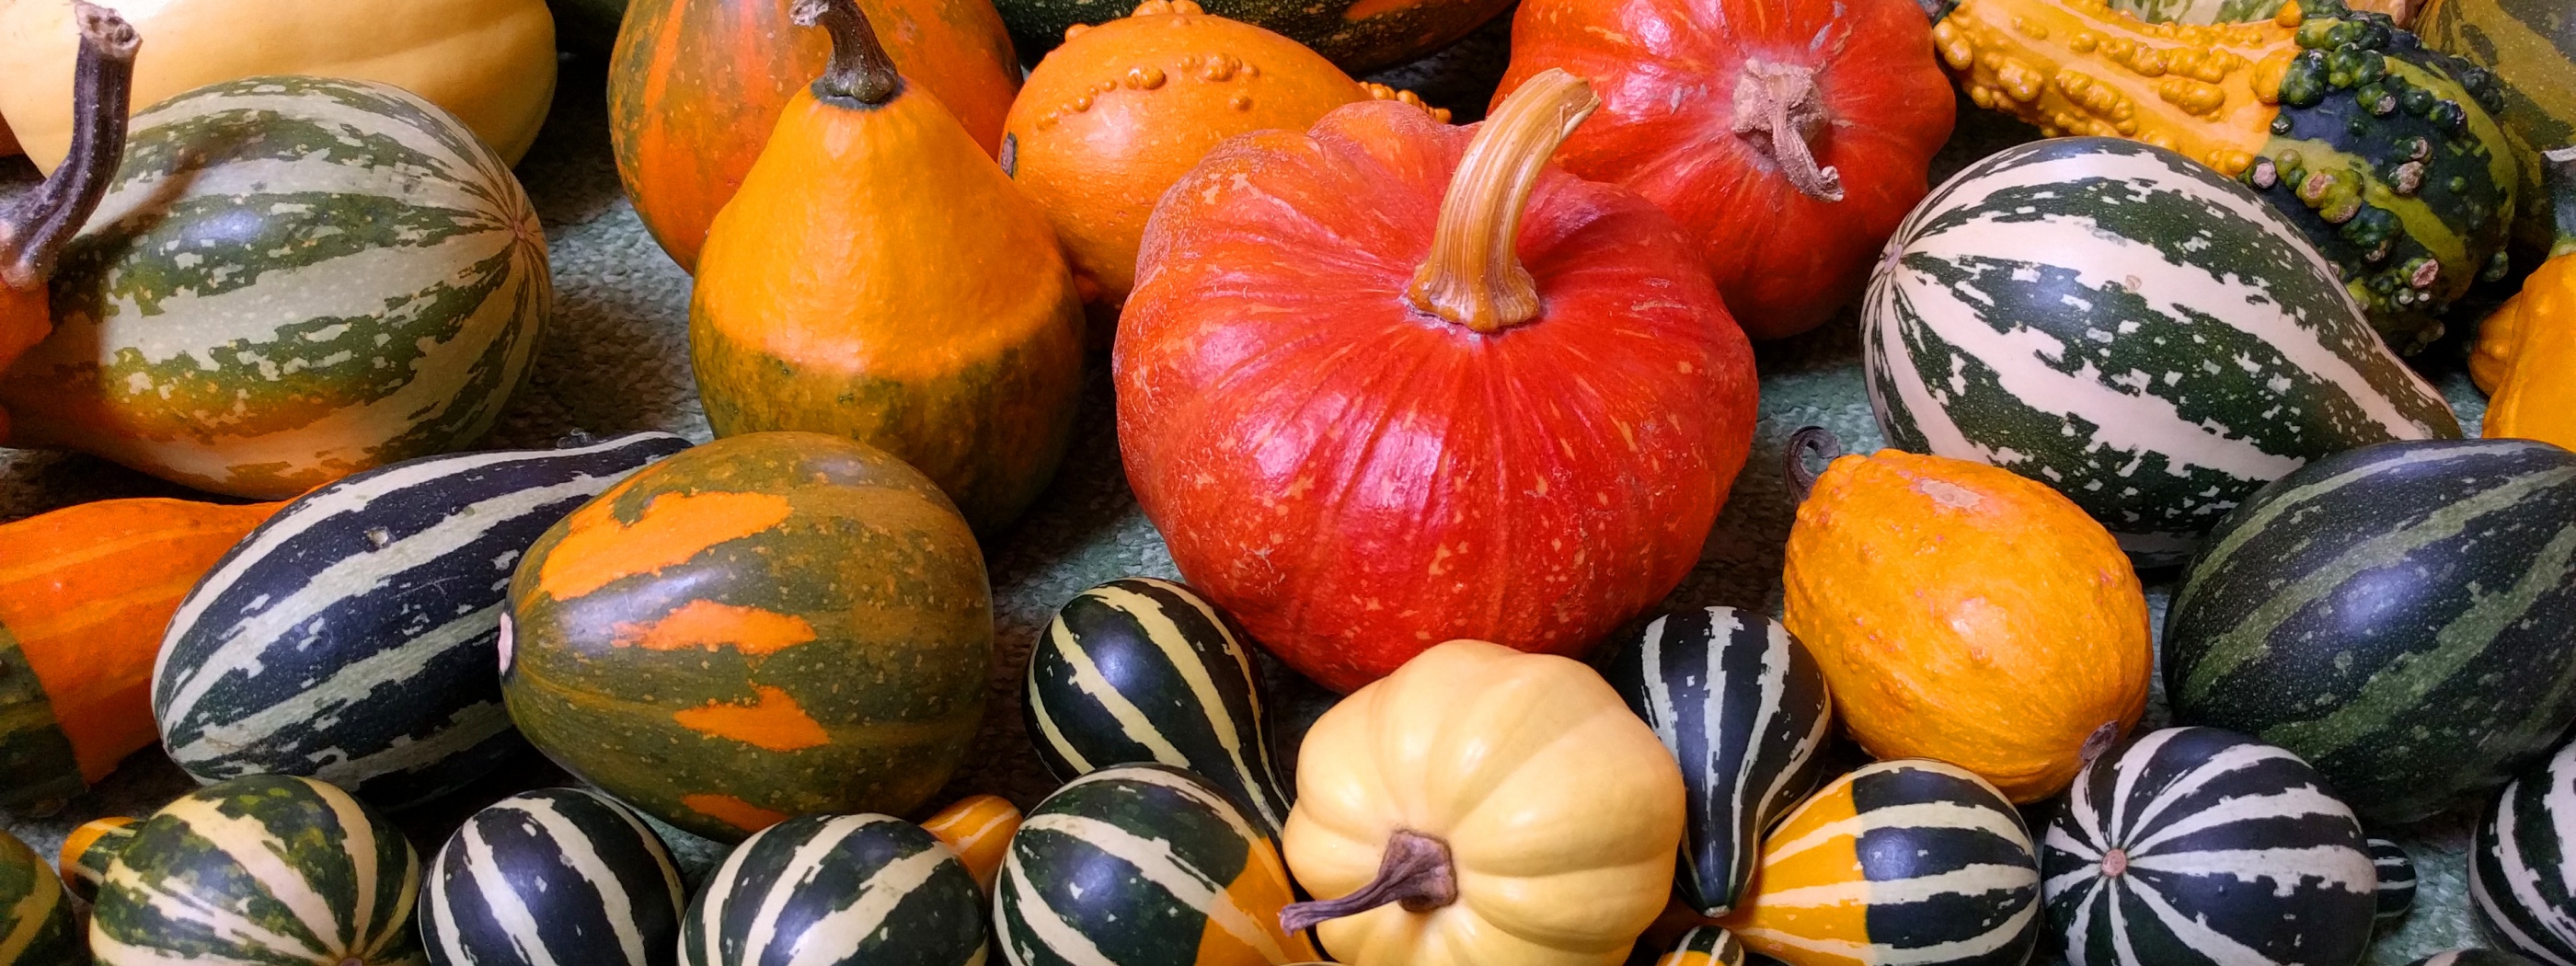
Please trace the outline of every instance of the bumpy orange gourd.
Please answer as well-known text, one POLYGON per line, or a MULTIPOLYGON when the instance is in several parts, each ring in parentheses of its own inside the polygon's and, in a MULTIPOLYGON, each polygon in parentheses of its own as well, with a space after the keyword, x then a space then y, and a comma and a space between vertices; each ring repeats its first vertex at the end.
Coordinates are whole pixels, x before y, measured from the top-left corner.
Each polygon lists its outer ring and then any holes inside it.
POLYGON ((273 503, 233 506, 169 499, 118 499, 82 504, 0 526, 0 808, 57 803, 105 776, 128 754, 158 741, 150 703, 150 677, 167 624, 189 590, 241 538, 285 504, 273 503))
MULTIPOLYGON (((135 55, 140 41, 131 27, 113 11, 76 0, 74 20, 81 37, 74 72, 75 126, 67 158, 47 179, 12 206, 0 210, 0 369, 4 369, 53 331, 47 278, 57 257, 99 205, 123 155, 135 55)), ((0 410, 0 442, 10 435, 7 413, 0 410)))
POLYGON ((690 339, 696 379, 710 423, 718 436, 785 430, 831 433, 861 440, 896 455, 938 483, 978 532, 989 533, 1015 519, 1051 478, 1068 444, 1081 393, 1081 309, 1049 227, 930 91, 899 76, 863 14, 851 0, 798 0, 798 20, 830 29, 836 55, 821 79, 791 100, 764 152, 708 234, 692 301, 690 339))
POLYGON ((1814 654, 1827 677, 1841 721, 1865 749, 1878 759, 1932 758, 1966 768, 2000 788, 2017 803, 2036 802, 2065 788, 2081 768, 2085 746, 2117 739, 2135 724, 2146 701, 2152 667, 2148 612, 2139 581, 2115 539, 2070 500, 2043 484, 1982 464, 1888 450, 1836 458, 1821 476, 1808 477, 1802 458, 1810 447, 1839 452, 1828 433, 1810 428, 1791 440, 1791 475, 1810 484, 1786 546, 1784 623, 1814 654))
POLYGON ((2576 449, 2576 148, 2566 148, 2545 154, 2546 178, 2554 208, 2557 236, 2551 259, 2527 277, 2519 294, 2484 321, 2469 367, 2475 382, 2491 396, 2481 436, 2530 438, 2576 449))
POLYGON ((1412 94, 1356 82, 1324 57, 1284 36, 1243 22, 1204 13, 1192 0, 1147 0, 1128 17, 1095 26, 1078 26, 1031 71, 1006 121, 1004 162, 1023 191, 1047 212, 1088 300, 1115 308, 1132 288, 1144 226, 1162 194, 1218 143, 1239 133, 1276 128, 1304 130, 1337 106, 1375 98, 1420 103, 1412 94))

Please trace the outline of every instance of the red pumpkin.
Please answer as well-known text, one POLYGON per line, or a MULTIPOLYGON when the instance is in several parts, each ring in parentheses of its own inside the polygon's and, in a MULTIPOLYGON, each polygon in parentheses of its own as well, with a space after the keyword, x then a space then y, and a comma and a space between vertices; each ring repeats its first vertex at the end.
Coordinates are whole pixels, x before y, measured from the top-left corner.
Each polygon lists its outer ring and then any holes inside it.
POLYGON ((1580 180, 1546 163, 1550 150, 1596 103, 1581 80, 1557 71, 1534 79, 1477 129, 1449 128, 1409 105, 1378 101, 1337 108, 1309 132, 1265 131, 1227 141, 1169 192, 1150 223, 1115 349, 1119 434, 1131 484, 1185 576, 1289 664, 1325 685, 1348 692, 1440 641, 1476 637, 1531 651, 1577 654, 1667 593, 1688 573, 1748 449, 1757 396, 1749 349, 1680 227, 1630 191, 1580 180))
POLYGON ((1952 132, 1955 97, 1934 56, 1929 22, 1915 0, 1524 0, 1513 24, 1511 59, 1498 98, 1545 69, 1560 68, 1588 78, 1599 88, 1604 108, 1560 149, 1559 162, 1579 176, 1623 184, 1654 202, 1698 238, 1730 310, 1754 338, 1781 338, 1816 327, 1859 293, 1873 258, 1902 218, 1927 194, 1927 165, 1952 132))

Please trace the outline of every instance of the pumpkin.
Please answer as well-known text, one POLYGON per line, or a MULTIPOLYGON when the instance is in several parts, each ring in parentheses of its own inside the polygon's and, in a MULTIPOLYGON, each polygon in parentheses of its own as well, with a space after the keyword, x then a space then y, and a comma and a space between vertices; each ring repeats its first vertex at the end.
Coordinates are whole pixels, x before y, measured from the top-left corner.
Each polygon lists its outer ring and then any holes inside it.
MULTIPOLYGON (((542 0, 101 0, 99 5, 116 9, 153 47, 134 75, 132 104, 146 107, 204 86, 264 75, 307 75, 396 86, 451 113, 508 166, 528 152, 551 106, 556 74, 553 18, 542 0)), ((71 105, 75 5, 54 0, 13 0, 0 4, 0 34, 13 40, 0 48, 0 74, 13 80, 0 88, 0 107, 29 158, 48 171, 66 157, 76 124, 71 105)))
POLYGON ((2088 745, 2097 750, 2131 729, 2144 709, 2153 663, 2147 607, 2137 576, 2115 540, 2067 499, 2043 485, 1983 464, 1884 450, 1868 456, 1841 455, 1830 433, 1810 427, 1790 440, 1790 475, 1804 493, 1785 550, 1783 623, 1819 661, 1845 727, 1871 755, 1883 759, 1927 757, 1965 767, 2019 803, 2036 802, 2063 790, 2078 772, 2088 745), (1805 455, 1812 447, 1832 459, 1820 476, 1807 469, 1805 455))
POLYGON ((1561 966, 1619 964, 1664 908, 1685 823, 1683 776, 1671 754, 1597 673, 1563 656, 1525 654, 1488 642, 1461 640, 1438 645, 1326 711, 1304 738, 1297 771, 1298 797, 1282 840, 1289 870, 1317 900, 1288 907, 1281 920, 1293 930, 1316 926, 1326 953, 1357 966, 1561 966))
POLYGON ((528 200, 502 159, 443 109, 390 85, 307 76, 241 79, 199 88, 137 114, 120 170, 96 216, 65 252, 52 284, 55 332, 0 376, 0 402, 16 417, 9 446, 78 449, 190 487, 235 496, 280 500, 363 469, 467 447, 489 429, 531 368, 553 301, 544 233, 528 200))
POLYGON ((0 830, 0 964, 7 966, 84 966, 89 960, 82 946, 82 933, 63 885, 36 852, 14 836, 0 830))
POLYGON ((128 846, 142 823, 131 816, 109 816, 84 823, 66 834, 57 856, 60 879, 70 892, 84 901, 94 903, 114 858, 128 846))
POLYGON ((1007 853, 1009 841, 1022 822, 1023 816, 1008 800, 992 795, 975 795, 956 801, 920 824, 954 852, 987 896, 991 895, 996 877, 1007 853))
POLYGON ((2385 928, 2387 923, 2405 918, 2411 911, 2418 891, 2418 876, 2413 861, 2403 847, 2391 840, 2372 838, 2366 842, 2373 863, 2376 879, 2374 918, 2385 928))
POLYGON ((1031 71, 1005 123, 1006 165, 1017 185, 1047 213, 1087 299, 1115 308, 1133 289, 1138 251, 1148 217, 1164 193, 1220 142, 1237 134, 1273 128, 1304 129, 1337 107, 1375 97, 1404 97, 1384 87, 1358 84, 1327 60, 1284 36, 1235 20, 1207 14, 1193 0, 1147 0, 1130 15, 1095 26, 1078 26, 1031 71))
POLYGON ((1693 247, 1667 217, 1625 189, 1584 182, 1545 163, 1554 145, 1595 103, 1583 81, 1559 71, 1534 78, 1475 130, 1448 128, 1412 106, 1376 101, 1339 108, 1308 132, 1265 132, 1228 141, 1173 188, 1151 222, 1114 354, 1119 440, 1129 481, 1185 578, 1292 667, 1336 691, 1357 688, 1438 641, 1467 635, 1529 650, 1577 654, 1664 596, 1694 567, 1712 521, 1748 451, 1756 393, 1748 343, 1729 318, 1693 247))
MULTIPOLYGON (((1463 37, 1510 7, 1508 0, 1204 0, 1213 14, 1276 32, 1313 49, 1346 71, 1363 73, 1433 52, 1463 37)), ((1043 52, 1070 40, 1083 26, 1102 24, 1127 15, 1137 0, 1000 0, 996 5, 1022 51, 1043 52)))
POLYGON ((883 451, 835 436, 761 432, 697 446, 637 472, 549 528, 517 563, 501 647, 503 698, 513 721, 532 744, 570 772, 654 817, 702 836, 733 841, 794 815, 867 811, 907 812, 927 801, 956 769, 981 720, 991 659, 993 620, 982 556, 964 521, 928 479, 883 451))
POLYGON ((1976 104, 2037 124, 2044 133, 2125 137, 2178 151, 2248 185, 2285 216, 2328 259, 2392 347, 2411 355, 2444 334, 2442 314, 2478 280, 2500 278, 2509 266, 2504 251, 2524 178, 2513 144, 2493 116, 2504 106, 2492 74, 2429 48, 2379 14, 2352 12, 2335 0, 2288 6, 2274 19, 2244 24, 2151 25, 2092 0, 1962 0, 1933 30, 1939 52, 1976 104))
POLYGON ((2550 200, 2558 237, 2550 258, 2522 282, 2522 290, 2483 322, 2469 363, 2476 384, 2490 394, 2482 435, 2536 439, 2576 449, 2576 146, 2545 154, 2550 200))
MULTIPOLYGON (((79 51, 75 64, 76 81, 73 96, 79 101, 77 147, 68 164, 58 167, 44 182, 0 212, 0 372, 51 333, 53 324, 47 281, 63 249, 101 203, 121 157, 126 135, 125 118, 139 36, 115 12, 84 2, 78 6, 79 51)), ((11 426, 7 411, 0 408, 0 442, 9 439, 11 426)))
MULTIPOLYGON (((788 102, 826 69, 832 51, 824 33, 797 29, 791 22, 791 0, 632 0, 608 67, 609 134, 619 175, 644 227, 683 270, 693 270, 706 235, 767 144, 788 102)), ((937 96, 988 154, 999 151, 1002 123, 1018 87, 1019 67, 1008 36, 987 0, 860 0, 899 71, 937 96)))
POLYGON ((421 901, 421 930, 429 966, 674 966, 685 892, 664 843, 638 816, 604 796, 582 789, 552 788, 513 795, 476 812, 446 840, 431 863, 421 901))
POLYGON ((1955 99, 1929 50, 1929 22, 1913 0, 1526 0, 1513 22, 1511 59, 1497 98, 1542 69, 1561 68, 1591 80, 1600 89, 1604 107, 1560 148, 1558 161, 1578 176, 1626 185, 1673 216, 1697 242, 1733 317, 1756 339, 1782 338, 1816 327, 1859 293, 1875 255, 1899 221, 1926 194, 1928 165, 1951 133, 1955 99))
POLYGON ((2506 949, 2551 966, 2576 965, 2576 870, 2567 860, 2576 853, 2576 815, 2569 806, 2576 801, 2576 744, 2560 748, 2543 766, 2517 778, 2483 808, 2468 858, 2470 905, 2485 933, 2506 949))
POLYGON ((0 525, 0 807, 48 810, 110 774, 124 757, 157 741, 150 701, 153 666, 167 626, 194 584, 245 535, 284 504, 229 506, 169 499, 143 498, 91 502, 0 525))
POLYGON ((1050 481, 1068 446, 1082 390, 1081 312, 1070 278, 1042 215, 1011 187, 934 97, 900 77, 853 0, 798 0, 797 22, 824 25, 834 37, 835 57, 820 79, 790 100, 769 143, 707 235, 690 307, 690 344, 695 380, 717 436, 784 430, 838 433, 886 450, 936 480, 979 533, 994 534, 1016 519, 1050 481))
POLYGON ((895 963, 923 966, 982 966, 989 947, 982 894, 959 858, 924 829, 881 814, 804 816, 774 825, 741 842, 709 877, 684 917, 678 948, 681 966, 757 966, 790 963, 830 966, 895 963))

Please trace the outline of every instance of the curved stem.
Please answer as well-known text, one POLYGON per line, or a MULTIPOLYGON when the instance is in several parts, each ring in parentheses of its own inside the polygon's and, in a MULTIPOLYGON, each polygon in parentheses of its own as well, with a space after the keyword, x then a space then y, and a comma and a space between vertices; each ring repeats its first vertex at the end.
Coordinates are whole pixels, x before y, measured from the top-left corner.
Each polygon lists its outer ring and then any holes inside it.
POLYGON ((1818 471, 1810 468, 1807 458, 1811 455, 1827 463, 1846 454, 1843 445, 1831 431, 1819 426, 1808 426, 1793 433, 1788 442, 1785 476, 1793 494, 1800 502, 1804 500, 1820 475, 1818 471))
POLYGON ((2079 752, 2079 760, 2085 764, 2089 764, 2111 749, 2120 738, 2118 721, 2104 723, 2088 736, 2081 746, 2079 752))
POLYGON ((1839 203, 1845 196, 1838 169, 1818 164, 1809 141, 1823 128, 1828 118, 1813 68, 1753 60, 1744 63, 1734 95, 1733 131, 1768 156, 1785 179, 1805 195, 1823 201, 1839 203))
POLYGON ((1557 68, 1535 75, 1512 93, 1478 129, 1446 189, 1430 251, 1407 291, 1415 308, 1488 335, 1539 316, 1541 305, 1534 280, 1520 263, 1516 251, 1521 220, 1538 177, 1557 147, 1601 103, 1585 80, 1557 68))
POLYGON ((140 39, 132 27, 112 10, 75 0, 75 21, 81 35, 74 76, 74 132, 66 158, 38 188, 0 217, 0 284, 23 290, 40 285, 64 247, 99 205, 122 160, 130 105, 132 70, 140 39))
POLYGON ((1388 839, 1376 877, 1357 890, 1336 899, 1293 903, 1282 909, 1279 920, 1284 931, 1293 935, 1324 921, 1354 915, 1395 902, 1410 912, 1427 912, 1454 903, 1458 897, 1454 863, 1445 843, 1436 838, 1407 830, 1397 830, 1388 839))
POLYGON ((2545 152, 2543 156, 2544 182, 2552 205, 2556 238, 2551 254, 2552 259, 2576 254, 2576 146, 2545 152))
POLYGON ((852 101, 871 106, 888 103, 899 93, 904 82, 866 17, 853 0, 796 0, 791 12, 795 23, 804 26, 822 26, 831 36, 833 52, 825 73, 812 84, 816 98, 852 101))

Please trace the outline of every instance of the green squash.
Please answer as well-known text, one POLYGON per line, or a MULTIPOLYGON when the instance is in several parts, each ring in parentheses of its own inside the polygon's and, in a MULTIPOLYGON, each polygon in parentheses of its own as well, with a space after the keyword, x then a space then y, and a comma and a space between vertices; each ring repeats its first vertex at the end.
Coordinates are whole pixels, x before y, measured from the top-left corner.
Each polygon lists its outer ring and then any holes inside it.
MULTIPOLYGON (((1512 6, 1509 0, 1197 0, 1206 12, 1254 24, 1287 36, 1317 51, 1354 75, 1420 57, 1458 40, 1512 6)), ((1068 27, 1091 25, 1129 16, 1140 0, 998 0, 996 5, 1010 29, 1016 50, 1032 61, 1063 42, 1068 27)))
POLYGON ((678 966, 758 966, 775 963, 802 966, 981 966, 991 961, 984 893, 957 855, 918 825, 880 814, 802 816, 767 828, 738 845, 708 879, 686 912, 678 942, 678 966))
POLYGON ((81 945, 81 935, 63 884, 38 854, 17 838, 0 830, 0 966, 86 966, 88 959, 81 945))

